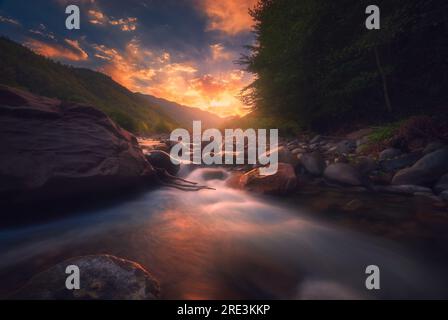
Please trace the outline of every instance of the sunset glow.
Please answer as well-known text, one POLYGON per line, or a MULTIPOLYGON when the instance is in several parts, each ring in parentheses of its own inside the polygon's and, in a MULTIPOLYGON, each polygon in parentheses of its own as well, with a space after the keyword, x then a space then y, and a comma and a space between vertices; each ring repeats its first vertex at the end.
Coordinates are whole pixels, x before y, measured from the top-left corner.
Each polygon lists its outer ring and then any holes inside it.
MULTIPOLYGON (((26 25, 14 17, 3 18, 3 23, 11 25, 19 33, 23 43, 37 53, 53 59, 77 66, 90 68, 103 72, 131 91, 152 95, 182 104, 207 110, 222 116, 244 115, 247 110, 238 97, 240 91, 252 81, 251 75, 243 71, 235 62, 245 52, 244 46, 253 42, 253 36, 251 32, 252 20, 247 10, 255 5, 256 0, 235 1, 190 0, 181 3, 168 1, 164 4, 160 1, 141 1, 129 12, 118 4, 98 0, 78 1, 82 14, 81 31, 74 33, 68 33, 62 28, 53 28, 53 22, 26 25)), ((59 9, 65 5, 67 1, 59 0, 54 3, 59 9)))

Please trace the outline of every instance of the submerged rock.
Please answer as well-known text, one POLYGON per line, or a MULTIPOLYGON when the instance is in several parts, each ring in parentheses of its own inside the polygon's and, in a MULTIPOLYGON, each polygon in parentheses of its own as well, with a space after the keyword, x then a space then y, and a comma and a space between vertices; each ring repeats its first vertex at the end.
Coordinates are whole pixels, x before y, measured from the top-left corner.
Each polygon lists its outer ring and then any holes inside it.
POLYGON ((431 142, 424 148, 423 153, 425 155, 433 152, 443 148, 447 146, 440 142, 431 142))
POLYGON ((275 174, 266 176, 260 175, 258 168, 252 170, 241 176, 239 182, 239 187, 249 191, 266 194, 286 194, 292 191, 296 187, 297 183, 297 178, 294 171, 294 167, 292 165, 285 163, 278 163, 278 170, 275 174))
POLYGON ((136 138, 130 133, 118 126, 102 112, 90 106, 73 103, 67 103, 57 100, 34 95, 23 90, 0 86, 0 134, 2 142, 2 151, 0 155, 0 198, 11 203, 31 203, 35 201, 43 202, 114 191, 124 192, 128 188, 151 181, 154 171, 143 155, 136 138))
POLYGON ((137 263, 110 255, 91 255, 74 258, 64 261, 33 277, 27 284, 12 295, 12 299, 17 299, 82 300, 100 299, 103 300, 151 300, 159 298, 160 294, 159 284, 150 273, 137 263), (74 265, 78 267, 80 271, 80 290, 70 290, 66 288, 66 280, 69 275, 65 273, 68 265, 74 265))
POLYGON ((208 169, 203 169, 201 172, 202 179, 206 181, 211 180, 225 180, 229 175, 225 170, 218 168, 206 168, 208 169))
POLYGON ((362 156, 357 159, 356 167, 362 176, 363 175, 367 175, 377 169, 378 165, 376 161, 372 158, 367 156, 362 156))

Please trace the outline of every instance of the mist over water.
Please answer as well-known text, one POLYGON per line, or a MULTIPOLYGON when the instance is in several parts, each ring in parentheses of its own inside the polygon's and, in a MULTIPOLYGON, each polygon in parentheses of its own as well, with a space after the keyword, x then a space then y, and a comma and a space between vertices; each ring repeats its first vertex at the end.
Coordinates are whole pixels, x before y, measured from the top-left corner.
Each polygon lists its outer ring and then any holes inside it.
POLYGON ((0 231, 0 279, 3 293, 15 283, 22 283, 35 273, 65 259, 78 255, 106 253, 136 261, 145 267, 161 282, 162 298, 212 299, 223 298, 283 299, 414 298, 440 297, 446 293, 437 280, 440 276, 427 264, 399 245, 389 241, 364 235, 319 221, 304 208, 287 206, 279 199, 257 196, 225 186, 229 173, 222 169, 197 169, 189 173, 185 166, 181 171, 190 180, 216 188, 197 192, 188 192, 166 188, 150 191, 123 203, 42 225, 0 231), (381 272, 381 290, 371 292, 365 288, 365 268, 372 264, 379 265, 381 272))

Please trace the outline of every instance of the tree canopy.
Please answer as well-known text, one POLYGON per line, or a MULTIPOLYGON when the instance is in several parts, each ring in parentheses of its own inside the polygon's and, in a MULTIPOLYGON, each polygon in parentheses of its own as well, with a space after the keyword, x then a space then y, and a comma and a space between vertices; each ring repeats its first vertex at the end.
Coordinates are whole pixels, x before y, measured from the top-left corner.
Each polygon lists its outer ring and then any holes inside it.
POLYGON ((414 114, 443 112, 448 96, 448 2, 444 0, 410 0, 376 1, 381 13, 381 30, 368 30, 364 24, 368 16, 365 12, 371 1, 357 0, 260 0, 250 13, 255 22, 256 45, 249 46, 250 53, 239 60, 248 70, 256 75, 256 80, 244 90, 242 97, 259 114, 282 116, 286 119, 294 119, 303 129, 326 130, 361 122, 366 123, 394 120, 414 114))

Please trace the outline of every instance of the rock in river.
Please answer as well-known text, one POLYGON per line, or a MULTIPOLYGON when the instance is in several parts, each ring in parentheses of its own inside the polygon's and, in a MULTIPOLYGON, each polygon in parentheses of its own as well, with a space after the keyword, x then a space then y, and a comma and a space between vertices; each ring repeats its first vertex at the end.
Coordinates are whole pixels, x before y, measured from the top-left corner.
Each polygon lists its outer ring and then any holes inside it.
POLYGON ((94 299, 109 300, 150 300, 157 299, 160 294, 160 290, 158 282, 154 279, 152 275, 140 265, 134 262, 109 255, 89 255, 70 259, 60 263, 33 277, 27 284, 12 295, 12 299, 26 299, 89 300, 94 299), (68 276, 65 269, 71 265, 79 267, 80 281, 80 289, 76 290, 68 290, 66 287, 66 280, 68 276))
POLYGON ((435 192, 437 193, 441 193, 446 190, 448 190, 448 174, 445 174, 440 178, 434 188, 435 192))
POLYGON ((409 168, 403 169, 397 172, 392 181, 392 184, 397 185, 428 185, 435 182, 443 175, 448 172, 448 148, 444 148, 426 155, 409 168))
POLYGON ((325 160, 321 154, 317 151, 315 151, 315 152, 303 154, 300 159, 300 161, 303 166, 307 171, 313 175, 318 176, 322 175, 326 165, 325 160))
POLYGON ((402 153, 402 151, 398 149, 394 148, 390 148, 383 150, 379 155, 379 160, 386 160, 395 158, 401 155, 402 153))
POLYGON ((154 150, 150 151, 146 154, 146 158, 152 166, 158 168, 162 168, 172 175, 176 175, 179 171, 180 169, 180 165, 175 163, 171 157, 167 152, 160 150, 154 150))
POLYGON ((50 201, 90 194, 98 194, 110 191, 124 192, 127 188, 150 181, 154 172, 152 167, 146 160, 134 136, 117 125, 102 112, 90 106, 79 104, 62 102, 58 100, 37 96, 21 90, 0 86, 0 134, 2 141, 2 151, 0 155, 0 199, 9 199, 9 203, 30 203, 34 201, 50 201))
POLYGON ((337 163, 329 165, 324 172, 324 177, 328 180, 339 183, 347 185, 359 186, 363 184, 361 180, 361 176, 357 169, 348 164, 344 163, 337 163))
POLYGON ((247 190, 259 193, 268 194, 285 194, 291 191, 296 187, 297 181, 293 166, 289 164, 283 163, 278 163, 278 170, 275 174, 266 176, 260 175, 258 168, 252 170, 241 176, 239 183, 239 187, 247 190))

